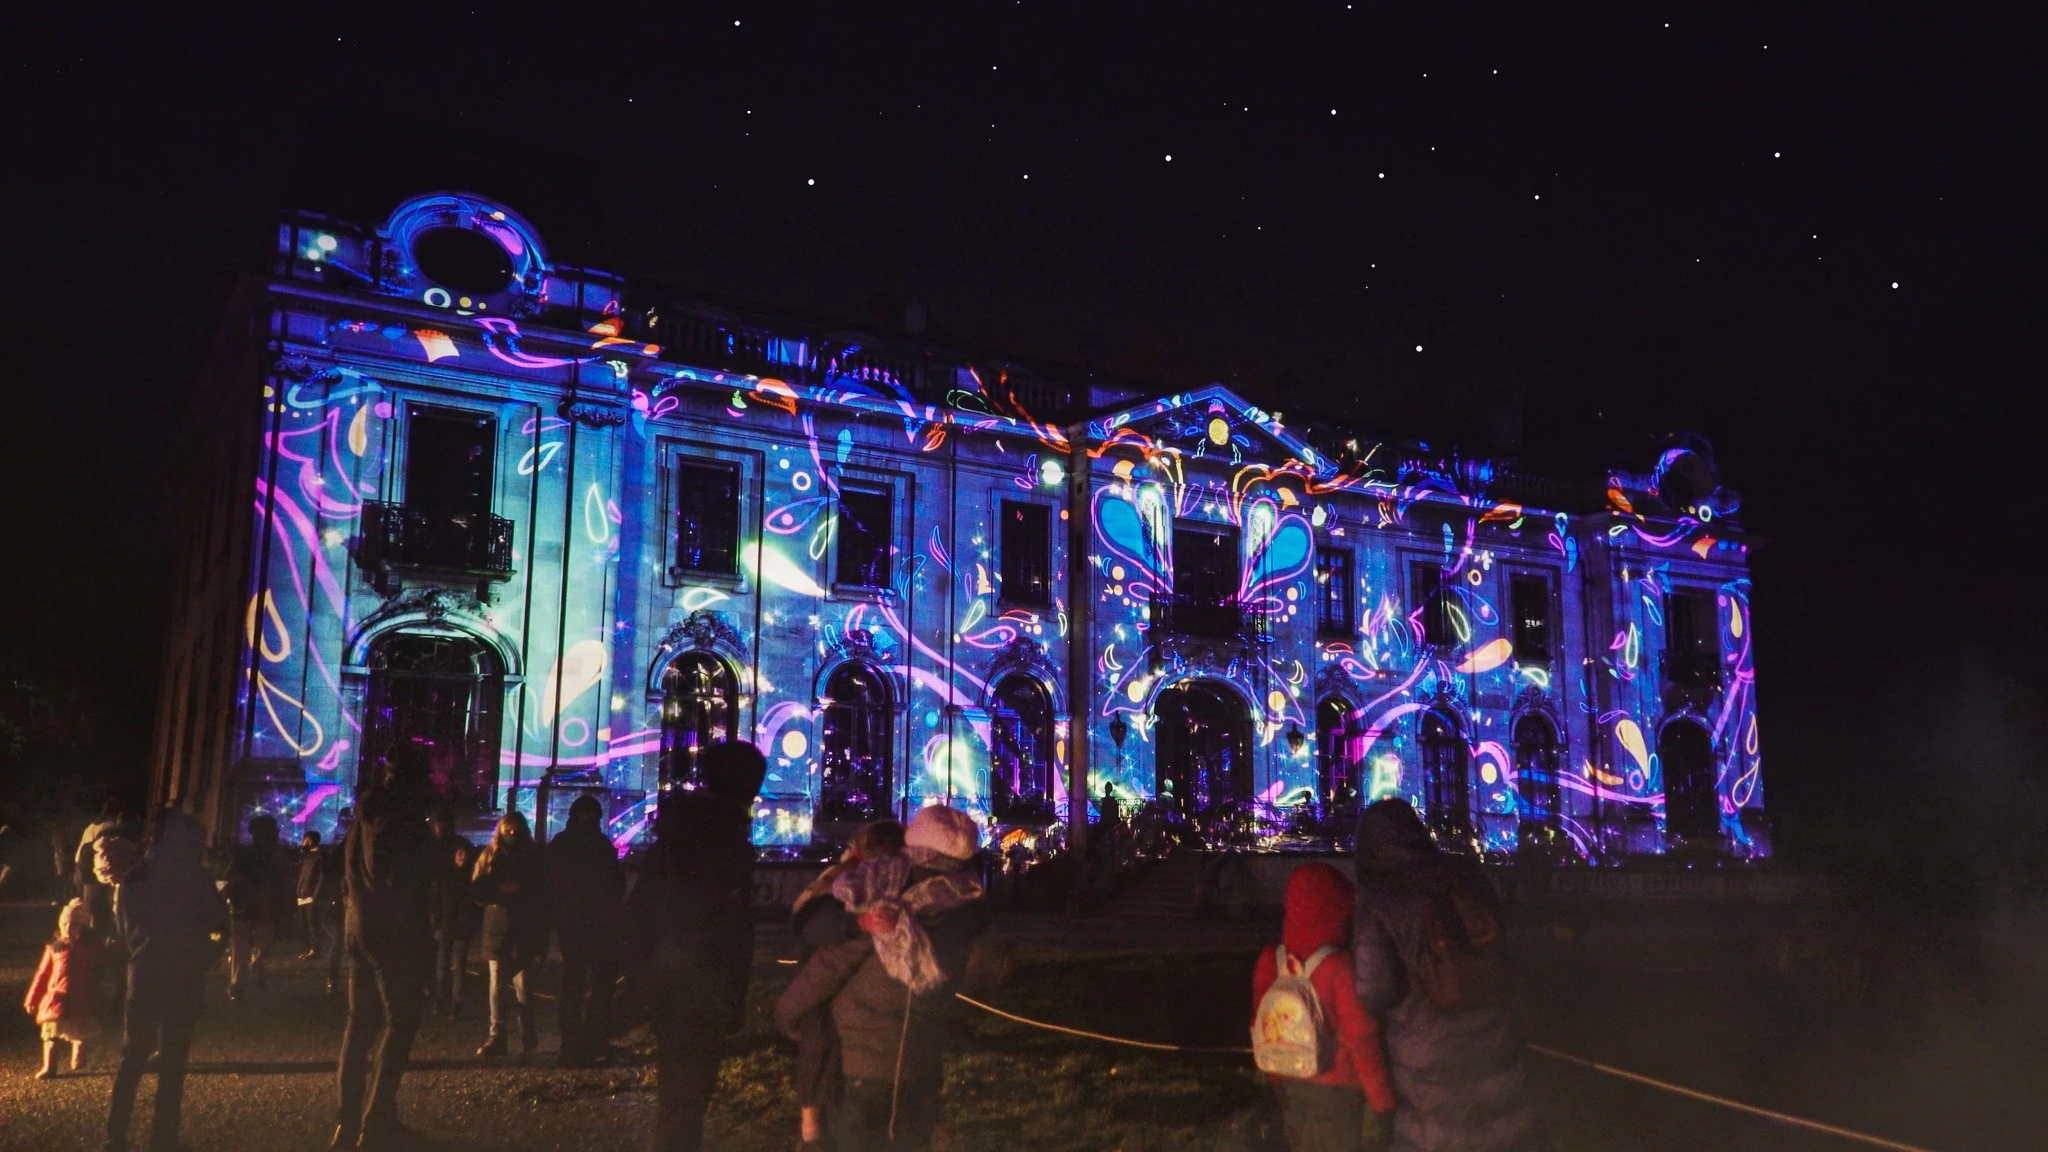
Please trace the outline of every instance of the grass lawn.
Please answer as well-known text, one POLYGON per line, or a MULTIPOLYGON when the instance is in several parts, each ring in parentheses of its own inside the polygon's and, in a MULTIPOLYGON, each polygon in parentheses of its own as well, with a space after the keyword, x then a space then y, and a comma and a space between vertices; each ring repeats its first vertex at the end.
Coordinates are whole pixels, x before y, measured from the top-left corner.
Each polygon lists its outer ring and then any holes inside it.
MULTIPOLYGON (((1028 1028, 968 1008, 970 1034, 965 1050, 949 1063, 946 1086, 946 1129, 953 1149, 1024 1148, 1052 1152, 1284 1148, 1270 1094, 1246 1056, 1148 1052, 1028 1028)), ((1247 1043, 1252 954, 1203 952, 1176 956, 1141 954, 1021 966, 989 1002, 1027 1017, 1151 1041, 1199 1046, 1242 1046, 1247 1043)), ((711 1125, 722 1147, 769 1150, 794 1147, 797 1116, 788 1092, 795 1048, 774 1030, 769 1010, 793 968, 755 980, 748 1029, 735 1039, 736 1057, 725 1063, 711 1125)))

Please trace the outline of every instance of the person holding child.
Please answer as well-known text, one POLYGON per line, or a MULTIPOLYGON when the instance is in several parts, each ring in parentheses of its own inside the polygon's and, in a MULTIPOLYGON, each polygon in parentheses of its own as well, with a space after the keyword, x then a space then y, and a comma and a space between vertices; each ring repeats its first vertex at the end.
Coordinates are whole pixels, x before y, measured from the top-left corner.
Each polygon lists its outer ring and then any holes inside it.
POLYGON ((56 1076, 58 1044, 69 1042, 71 1071, 82 1068, 86 1043, 98 1040, 102 1032, 101 1011, 106 1002, 105 981, 108 948, 89 931, 94 927, 90 910, 82 899, 71 899, 60 912, 56 938, 46 945, 23 1005, 41 1029, 43 1063, 34 1078, 45 1081, 56 1076))

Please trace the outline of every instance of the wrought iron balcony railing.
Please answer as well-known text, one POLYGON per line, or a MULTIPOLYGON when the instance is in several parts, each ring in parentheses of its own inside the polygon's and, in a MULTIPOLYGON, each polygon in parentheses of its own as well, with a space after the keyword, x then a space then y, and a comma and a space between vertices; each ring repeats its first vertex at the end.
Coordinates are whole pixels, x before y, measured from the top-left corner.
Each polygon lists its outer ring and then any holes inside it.
POLYGON ((1263 614, 1249 612, 1237 600, 1218 601, 1186 596, 1172 596, 1152 602, 1152 629, 1162 636, 1223 640, 1242 638, 1253 639, 1267 634, 1269 627, 1263 614))
POLYGON ((356 562, 365 569, 411 566, 498 575, 509 574, 513 569, 514 525, 510 520, 486 513, 448 512, 375 501, 364 504, 356 562))

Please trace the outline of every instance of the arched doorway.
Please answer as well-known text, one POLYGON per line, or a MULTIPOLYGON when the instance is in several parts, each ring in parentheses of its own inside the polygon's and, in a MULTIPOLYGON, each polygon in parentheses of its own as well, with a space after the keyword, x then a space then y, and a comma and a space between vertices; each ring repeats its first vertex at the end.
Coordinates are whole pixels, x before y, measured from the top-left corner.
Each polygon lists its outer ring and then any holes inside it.
POLYGON ((1052 796, 1052 755, 1054 743, 1052 708, 1046 689, 1033 677, 1012 674, 996 684, 991 722, 991 760, 989 793, 993 818, 1002 824, 1047 825, 1055 818, 1052 796))
POLYGON ((1170 801, 1182 814, 1192 817, 1207 817, 1226 804, 1249 804, 1254 794, 1251 717, 1240 697, 1220 684, 1199 679, 1182 681, 1160 691, 1153 704, 1157 796, 1170 801))
POLYGON ((1716 775, 1711 738, 1702 726, 1690 720, 1678 720, 1664 726, 1659 736, 1658 757, 1663 773, 1668 834, 1678 842, 1704 843, 1718 838, 1721 830, 1715 784, 1716 775))
POLYGON ((707 652, 686 652, 669 664, 662 675, 662 740, 660 764, 661 787, 697 784, 700 753, 710 744, 734 739, 737 714, 737 681, 728 663, 707 652))
POLYGON ((1359 785, 1354 765, 1346 755, 1344 728, 1353 710, 1350 702, 1340 696, 1329 696, 1319 701, 1316 708, 1316 752, 1318 801, 1326 814, 1355 807, 1359 798, 1359 785))
POLYGON ((1464 844, 1472 839, 1470 771, 1470 750, 1455 719, 1442 711, 1431 710, 1424 713, 1419 726, 1426 818, 1431 827, 1446 844, 1464 844))
POLYGON ((384 635, 371 643, 361 754, 358 761, 357 791, 381 781, 385 763, 401 749, 410 748, 424 758, 437 802, 471 813, 496 809, 504 682, 502 665, 495 651, 483 641, 466 635, 400 631, 384 635))
POLYGON ((1560 786, 1558 772, 1559 749, 1556 729, 1548 718, 1536 713, 1528 713, 1517 720, 1513 732, 1513 749, 1516 769, 1519 818, 1518 840, 1522 847, 1549 846, 1555 839, 1562 822, 1560 786))
POLYGON ((887 684, 877 668, 851 660, 835 669, 827 680, 824 694, 820 797, 815 819, 820 822, 866 822, 889 816, 893 797, 893 701, 887 684))

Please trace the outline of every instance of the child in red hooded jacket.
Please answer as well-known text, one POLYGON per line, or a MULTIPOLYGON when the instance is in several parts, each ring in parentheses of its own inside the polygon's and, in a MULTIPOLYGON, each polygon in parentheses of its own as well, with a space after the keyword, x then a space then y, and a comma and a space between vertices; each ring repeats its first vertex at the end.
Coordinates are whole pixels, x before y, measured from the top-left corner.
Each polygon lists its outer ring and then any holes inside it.
POLYGON ((46 945, 23 1005, 41 1029, 43 1060, 35 1078, 48 1080, 56 1075, 58 1043, 70 1043, 70 1067, 74 1072, 81 1067, 85 1043, 101 1036, 100 1012, 107 999, 105 982, 106 946, 87 934, 94 921, 85 902, 74 898, 61 910, 57 938, 46 945))
MULTIPOLYGON (((1383 1144, 1396 1103, 1378 1023, 1357 997, 1350 950, 1355 885, 1328 863, 1313 862, 1296 867, 1287 884, 1281 942, 1291 960, 1305 963, 1321 946, 1338 948, 1317 966, 1309 978, 1339 1048, 1329 1070, 1310 1079, 1271 1077, 1280 1091, 1289 1141, 1294 1152, 1349 1152, 1383 1144)), ((1277 958, 1272 948, 1261 952, 1253 977, 1252 1002, 1256 1008, 1278 976, 1277 958)))

